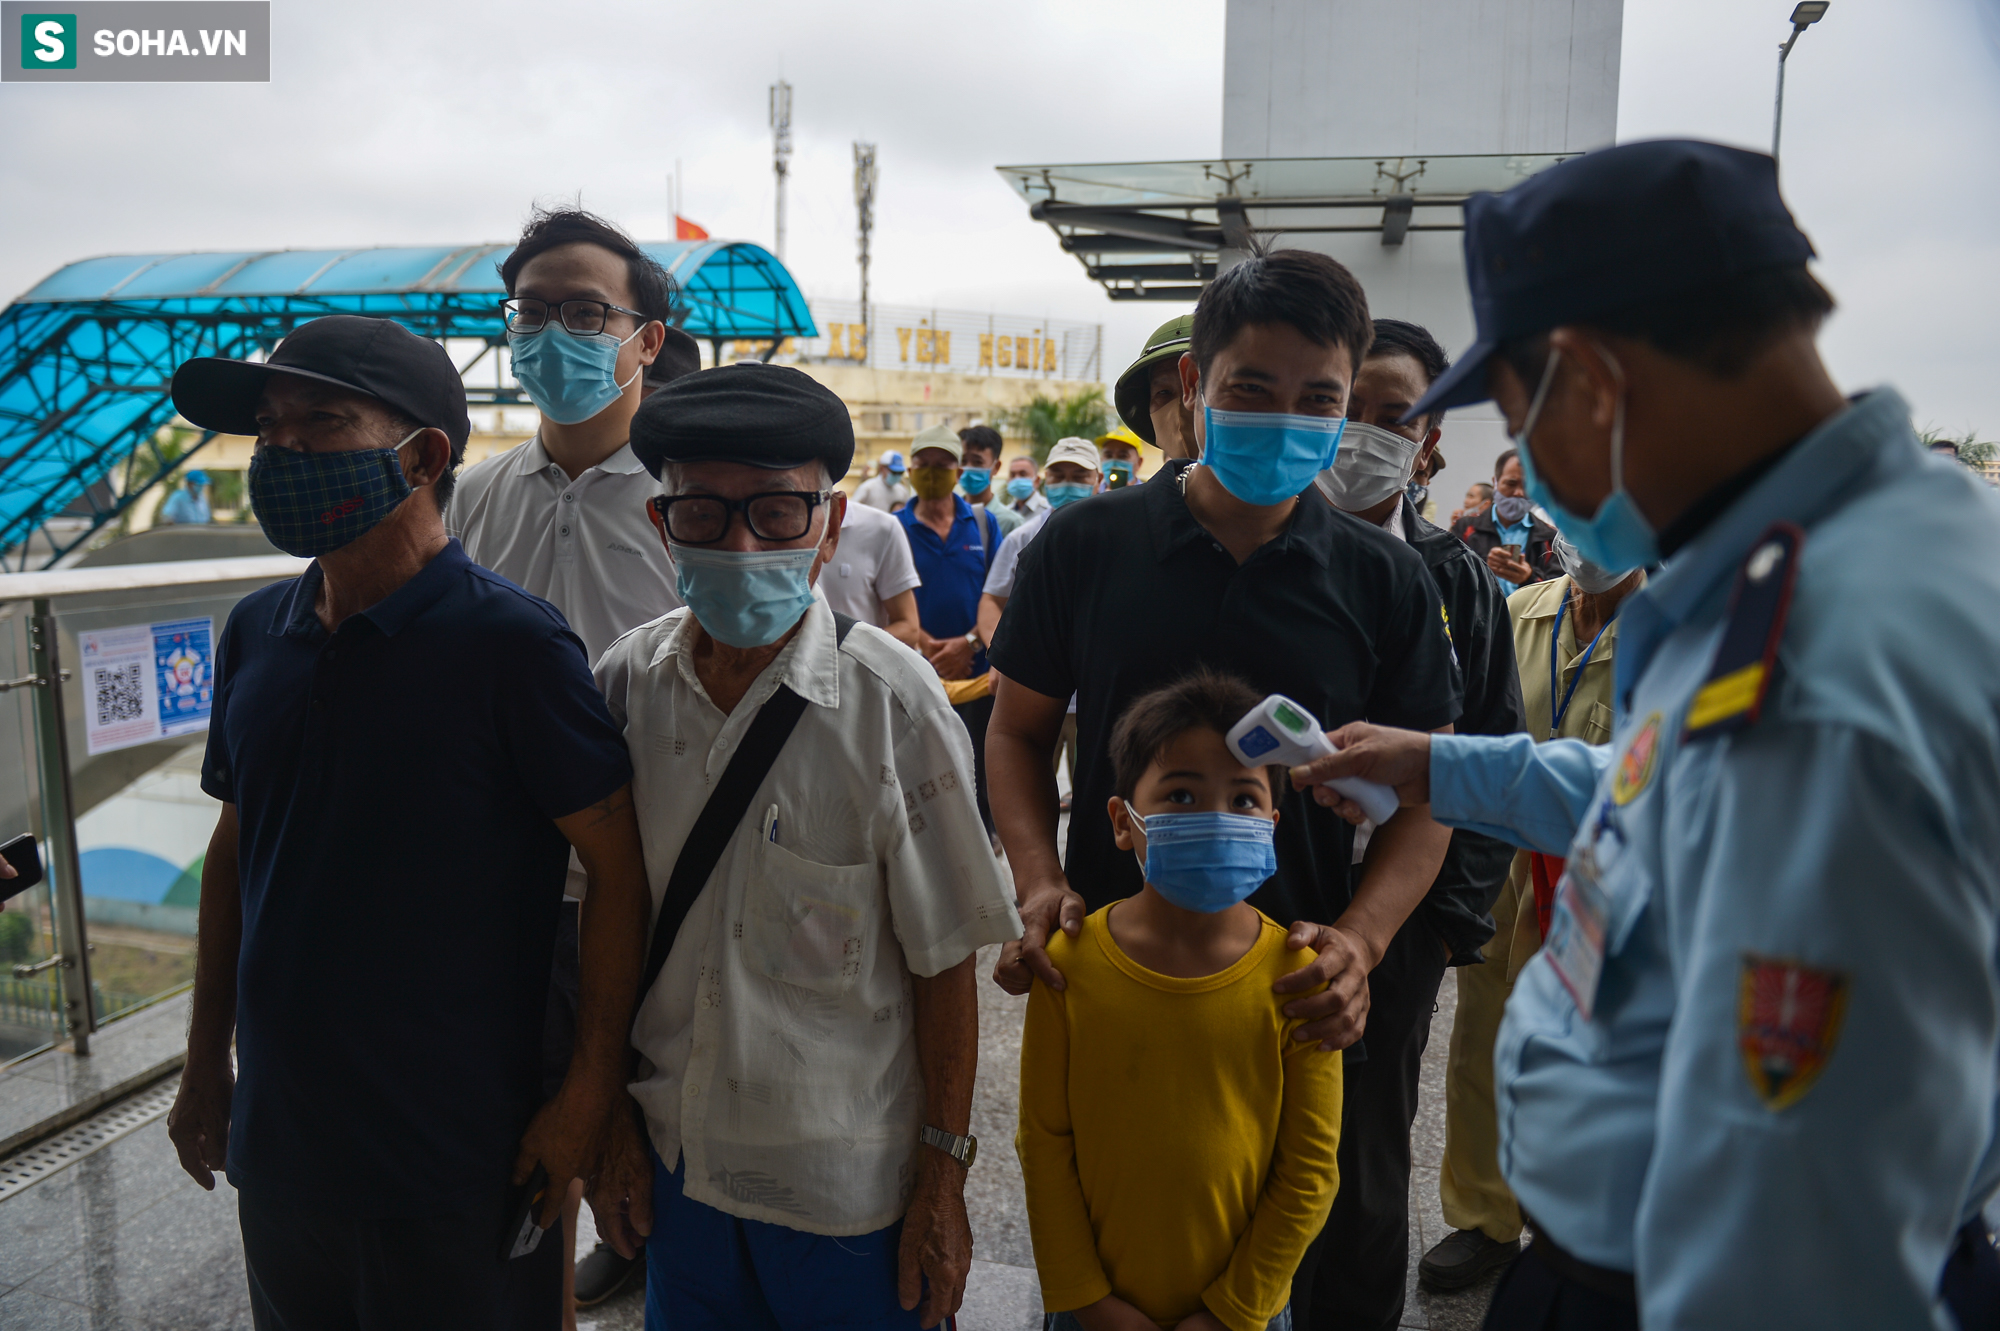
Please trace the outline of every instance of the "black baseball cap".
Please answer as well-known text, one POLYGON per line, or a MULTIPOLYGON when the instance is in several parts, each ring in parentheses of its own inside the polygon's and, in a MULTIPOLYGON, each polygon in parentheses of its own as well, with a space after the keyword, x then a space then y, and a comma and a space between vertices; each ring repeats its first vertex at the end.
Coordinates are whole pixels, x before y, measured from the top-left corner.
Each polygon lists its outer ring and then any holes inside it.
POLYGON ((837 481, 851 466, 855 446, 852 420, 843 400, 805 373, 789 366, 744 362, 703 370, 677 379, 648 396, 636 411, 630 430, 630 446, 647 471, 657 479, 664 464, 719 460, 782 471, 820 460, 837 481))
POLYGON ((699 345, 694 337, 670 323, 665 323, 665 338, 656 359, 645 369, 644 383, 649 387, 658 388, 700 369, 699 345))
POLYGON ((1441 410, 1487 400, 1488 360, 1504 342, 1766 269, 1802 266, 1816 253, 1779 195, 1775 160, 1762 153, 1693 140, 1661 140, 1608 147, 1556 164, 1503 193, 1475 193, 1465 205, 1465 262, 1477 332, 1475 342, 1403 417, 1404 422, 1441 410))
POLYGON ((426 426, 446 431, 455 454, 465 446, 471 430, 460 372, 442 346, 389 319, 335 314, 300 325, 261 363, 210 357, 192 359, 179 366, 172 379, 171 396, 180 416, 198 427, 236 435, 257 435, 256 405, 270 376, 277 373, 321 381, 378 399, 426 426))

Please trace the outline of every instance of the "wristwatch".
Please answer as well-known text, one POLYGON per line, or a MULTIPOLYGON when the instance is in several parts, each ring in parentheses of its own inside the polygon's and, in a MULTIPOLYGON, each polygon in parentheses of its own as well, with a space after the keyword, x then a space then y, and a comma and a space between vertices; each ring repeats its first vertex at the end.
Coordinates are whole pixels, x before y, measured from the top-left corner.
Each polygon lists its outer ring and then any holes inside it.
POLYGON ((968 631, 965 635, 966 642, 976 651, 980 650, 984 646, 979 637, 976 629, 968 631))
POLYGON ((921 1141, 942 1151, 968 1170, 976 1158, 978 1142, 973 1135, 957 1136, 925 1124, 920 1130, 921 1141))

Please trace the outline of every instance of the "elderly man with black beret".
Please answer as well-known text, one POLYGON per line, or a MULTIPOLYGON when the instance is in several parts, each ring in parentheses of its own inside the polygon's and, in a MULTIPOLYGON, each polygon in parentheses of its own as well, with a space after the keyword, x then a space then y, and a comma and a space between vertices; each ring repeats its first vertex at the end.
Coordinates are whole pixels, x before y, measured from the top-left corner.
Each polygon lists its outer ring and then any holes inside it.
POLYGON ((686 606, 620 637, 597 665, 597 680, 627 737, 655 912, 646 982, 634 1030, 636 1111, 621 1120, 591 1200, 602 1232, 628 1253, 649 1233, 647 1328, 933 1327, 957 1310, 971 1257, 962 1190, 977 1145, 967 1134, 977 1038, 973 961, 976 948, 1020 936, 1011 892, 996 869, 974 801, 972 750, 932 668, 884 631, 834 614, 815 584, 838 545, 845 498, 832 483, 850 467, 854 445, 848 410, 833 393, 789 367, 739 363, 686 376, 648 398, 632 423, 632 449, 665 490, 652 509, 686 606))

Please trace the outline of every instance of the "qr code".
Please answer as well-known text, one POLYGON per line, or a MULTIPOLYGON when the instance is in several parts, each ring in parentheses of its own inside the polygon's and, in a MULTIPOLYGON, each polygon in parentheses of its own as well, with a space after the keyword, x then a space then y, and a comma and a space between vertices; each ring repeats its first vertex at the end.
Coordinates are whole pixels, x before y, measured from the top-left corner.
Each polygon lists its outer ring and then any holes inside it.
POLYGON ((95 670, 95 698, 96 724, 100 727, 141 718, 143 709, 144 694, 141 675, 142 663, 134 662, 116 667, 95 670))

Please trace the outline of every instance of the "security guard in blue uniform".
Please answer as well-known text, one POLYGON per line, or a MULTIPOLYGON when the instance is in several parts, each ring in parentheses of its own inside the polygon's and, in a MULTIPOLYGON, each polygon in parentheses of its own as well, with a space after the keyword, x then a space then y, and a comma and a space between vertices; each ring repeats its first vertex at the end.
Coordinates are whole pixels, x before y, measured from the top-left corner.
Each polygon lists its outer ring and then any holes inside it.
MULTIPOLYGON (((1413 412, 1495 398, 1518 441, 1530 491, 1585 557, 1610 568, 1665 564, 1621 614, 1613 743, 1428 735, 1357 725, 1335 734, 1345 752, 1295 774, 1300 784, 1348 774, 1388 781, 1439 819, 1567 858, 1548 941, 1513 993, 1496 1052, 1502 1168, 1537 1237, 1498 1289, 1487 1327, 1854 1327, 1880 1331, 2000 1325, 2000 1269, 1979 1214, 2000 1183, 1995 1121, 2000 1015, 2000 502, 1963 468, 1923 451, 1893 390, 1843 397, 1818 359, 1813 337, 1832 300, 1806 269, 1812 250, 1779 197, 1772 158, 1706 143, 1653 141, 1591 152, 1467 206, 1466 252, 1478 341, 1413 412), (1922 540, 1920 565, 1887 554, 1900 539, 1922 540)), ((1325 789, 1318 798, 1357 818, 1360 811, 1325 789)))

